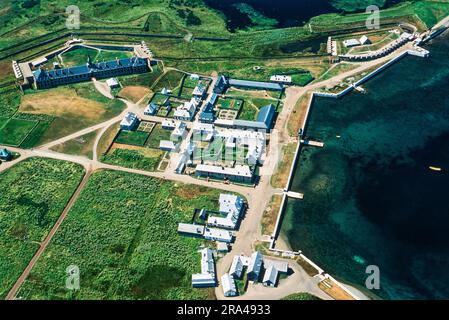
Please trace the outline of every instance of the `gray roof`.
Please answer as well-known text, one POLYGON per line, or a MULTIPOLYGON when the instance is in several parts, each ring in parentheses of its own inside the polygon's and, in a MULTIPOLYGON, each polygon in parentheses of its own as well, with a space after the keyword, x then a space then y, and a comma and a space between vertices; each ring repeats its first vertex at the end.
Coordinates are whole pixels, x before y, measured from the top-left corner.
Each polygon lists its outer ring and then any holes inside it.
POLYGON ((252 254, 250 264, 249 262, 248 271, 246 272, 251 273, 255 273, 253 274, 257 277, 259 276, 263 261, 263 255, 258 251, 256 251, 256 252, 252 254))
POLYGON ((270 284, 275 284, 277 279, 278 273, 277 269, 273 266, 271 266, 267 269, 266 270, 263 279, 263 283, 270 284))
POLYGON ((269 268, 271 266, 275 267, 280 273, 287 273, 288 271, 289 265, 287 261, 281 260, 277 260, 265 258, 263 260, 264 266, 265 268, 269 268))
POLYGON ((251 81, 247 80, 229 79, 229 84, 232 86, 244 87, 262 89, 270 90, 279 91, 283 90, 283 85, 278 83, 265 82, 251 81))
POLYGON ((178 232, 183 233, 193 234, 200 235, 204 234, 205 227, 200 225, 187 224, 183 223, 179 223, 178 226, 178 232))

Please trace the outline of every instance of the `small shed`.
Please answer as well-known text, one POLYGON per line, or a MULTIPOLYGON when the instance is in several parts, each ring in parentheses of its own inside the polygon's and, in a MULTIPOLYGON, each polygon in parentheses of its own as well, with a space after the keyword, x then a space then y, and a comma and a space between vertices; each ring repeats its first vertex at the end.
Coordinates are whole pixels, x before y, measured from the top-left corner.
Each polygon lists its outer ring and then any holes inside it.
POLYGON ((111 88, 118 88, 120 86, 118 80, 115 78, 111 78, 106 80, 106 84, 111 88))
POLYGON ((266 269, 262 282, 264 286, 273 287, 275 286, 277 281, 278 275, 278 270, 272 265, 266 269))
POLYGON ((359 40, 360 44, 363 45, 371 44, 371 42, 367 36, 365 35, 363 35, 359 40))

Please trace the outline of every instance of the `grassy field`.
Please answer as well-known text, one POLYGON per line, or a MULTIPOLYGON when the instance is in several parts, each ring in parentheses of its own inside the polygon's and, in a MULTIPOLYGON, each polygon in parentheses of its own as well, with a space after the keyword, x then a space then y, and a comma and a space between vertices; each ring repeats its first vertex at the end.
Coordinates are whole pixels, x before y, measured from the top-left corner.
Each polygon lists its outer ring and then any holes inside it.
POLYGON ((138 86, 127 86, 125 87, 119 91, 118 96, 126 99, 134 103, 138 102, 145 97, 149 96, 152 92, 149 88, 138 86))
POLYGON ((5 124, 4 124, 0 131, 0 144, 3 144, 15 146, 19 146, 22 142, 30 133, 37 124, 37 122, 12 118, 5 124))
POLYGON ((159 144, 161 140, 170 140, 171 132, 170 130, 163 129, 161 124, 157 124, 152 131, 147 143, 147 147, 152 148, 159 149, 159 144))
POLYGON ((282 300, 321 300, 321 299, 311 294, 307 293, 296 293, 287 296, 281 299, 282 300))
POLYGON ((147 140, 150 133, 138 131, 130 131, 122 130, 118 136, 116 140, 116 143, 132 145, 139 146, 143 146, 147 140))
POLYGON ((98 144, 97 148, 97 152, 98 156, 102 155, 107 151, 108 147, 112 144, 113 140, 120 129, 120 122, 118 122, 113 125, 109 127, 101 137, 98 144))
POLYGON ((310 100, 311 95, 310 91, 302 96, 300 98, 295 105, 293 111, 290 115, 287 125, 289 135, 293 137, 297 137, 299 130, 302 126, 306 115, 308 105, 310 100))
POLYGON ((7 171, 0 173, 0 178, 2 182, 0 186, 0 228, 0 277, 0 298, 4 298, 7 293, 29 262, 39 246, 39 242, 43 240, 61 213, 81 179, 83 174, 83 169, 79 166, 71 163, 54 160, 35 158, 31 158, 17 164, 7 171))
POLYGON ((158 78, 162 75, 162 69, 158 65, 153 67, 153 71, 151 72, 133 75, 123 76, 119 77, 121 83, 123 87, 132 86, 136 86, 149 88, 153 86, 158 78))
POLYGON ((18 110, 20 103, 21 96, 19 92, 14 86, 4 88, 0 88, 0 113, 1 117, 10 117, 18 110))
POLYGON ((57 152, 80 156, 84 156, 90 159, 94 158, 93 157, 93 148, 96 137, 100 130, 95 131, 75 139, 66 142, 58 145, 52 148, 51 149, 57 152))
POLYGON ((261 222, 262 234, 271 236, 274 231, 277 217, 278 217, 279 212, 282 200, 282 196, 280 195, 274 195, 271 199, 270 203, 266 208, 263 215, 261 222))
POLYGON ((288 181, 288 178, 293 161, 294 154, 297 146, 297 142, 293 142, 285 145, 282 150, 282 157, 277 166, 276 170, 271 178, 271 185, 276 188, 284 189, 288 181))
MULTIPOLYGON (((246 57, 253 57, 265 58, 278 56, 284 56, 280 47, 293 41, 304 40, 338 30, 342 31, 356 27, 364 27, 368 15, 364 13, 353 13, 325 14, 312 18, 306 26, 281 29, 273 29, 270 25, 260 26, 267 30, 240 31, 232 34, 226 30, 224 17, 199 2, 183 2, 168 0, 154 1, 144 3, 140 0, 128 0, 124 2, 109 3, 84 0, 76 2, 83 14, 83 22, 80 31, 99 32, 107 31, 112 35, 82 35, 85 39, 132 42, 142 40, 142 36, 149 33, 151 29, 182 37, 177 39, 155 38, 151 40, 151 48, 159 58, 175 57, 182 59, 220 57, 232 57, 236 60, 246 57), (196 36, 215 36, 231 39, 227 42, 197 41, 186 42, 181 38, 190 31, 196 36), (137 36, 129 36, 120 32, 133 32, 137 36), (189 23, 193 14, 195 23, 189 23)), ((7 0, 0 6, 7 13, 0 18, 6 20, 1 29, 0 50, 14 53, 20 49, 28 48, 42 39, 36 36, 50 37, 49 32, 62 34, 64 26, 64 17, 53 12, 63 12, 69 0, 57 1, 44 0, 42 5, 27 9, 21 8, 7 0)), ((432 26, 440 19, 449 14, 449 5, 448 1, 423 0, 419 1, 405 1, 400 4, 381 11, 382 23, 412 22, 417 24, 421 30, 432 26)), ((351 8, 359 7, 359 3, 355 4, 351 2, 351 8)), ((40 49, 34 48, 30 51, 35 52, 40 49)), ((303 52, 296 55, 303 56, 303 52)))
POLYGON ((164 154, 164 152, 158 149, 155 149, 143 147, 135 147, 131 148, 125 146, 121 147, 114 148, 106 155, 100 156, 100 161, 105 163, 114 165, 121 166, 133 169, 137 169, 149 171, 155 171, 157 168, 164 154))
POLYGON ((19 294, 28 299, 204 299, 213 298, 213 290, 195 289, 191 287, 191 274, 200 271, 200 255, 196 252, 200 249, 201 240, 179 236, 176 231, 178 222, 189 220, 195 208, 212 207, 218 199, 219 191, 206 188, 169 182, 131 174, 106 171, 101 171, 93 175, 50 245, 35 267, 19 294), (81 273, 80 290, 76 292, 69 292, 65 289, 66 267, 72 264, 78 265, 81 273))
POLYGON ((93 60, 91 61, 96 61, 97 59, 96 58, 99 53, 99 51, 94 49, 88 48, 79 48, 72 50, 68 51, 61 55, 62 60, 65 67, 68 67, 84 65, 87 63, 89 57, 93 60))
POLYGON ((318 77, 317 81, 324 81, 332 78, 338 75, 352 70, 355 69, 360 66, 359 64, 351 63, 340 63, 335 65, 325 73, 319 78, 318 77))
POLYGON ((257 114, 261 107, 266 106, 270 104, 277 105, 279 101, 271 96, 268 92, 264 91, 244 90, 231 88, 227 92, 226 96, 245 101, 238 116, 238 119, 251 121, 256 120, 257 114))
POLYGON ((28 147, 48 142, 67 135, 87 127, 100 123, 120 114, 126 106, 121 100, 111 100, 103 96, 94 89, 91 83, 83 83, 79 84, 34 92, 24 95, 19 110, 22 113, 38 117, 42 114, 53 118, 52 122, 46 122, 47 126, 40 131, 40 136, 36 138, 33 144, 29 143, 28 147))
POLYGON ((180 87, 182 78, 184 77, 184 73, 179 72, 174 70, 170 70, 161 77, 158 82, 153 85, 151 89, 155 92, 158 92, 165 88, 172 91, 174 94, 179 92, 180 87))

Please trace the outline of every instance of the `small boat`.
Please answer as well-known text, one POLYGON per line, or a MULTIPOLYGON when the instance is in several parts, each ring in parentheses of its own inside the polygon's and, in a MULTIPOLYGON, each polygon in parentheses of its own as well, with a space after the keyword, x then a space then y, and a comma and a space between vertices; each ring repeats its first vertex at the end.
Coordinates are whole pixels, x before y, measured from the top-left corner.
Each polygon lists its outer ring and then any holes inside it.
POLYGON ((442 170, 443 169, 439 167, 429 166, 429 169, 433 171, 441 172, 442 170))
POLYGON ((339 139, 342 137, 340 135, 336 135, 336 138, 339 139))

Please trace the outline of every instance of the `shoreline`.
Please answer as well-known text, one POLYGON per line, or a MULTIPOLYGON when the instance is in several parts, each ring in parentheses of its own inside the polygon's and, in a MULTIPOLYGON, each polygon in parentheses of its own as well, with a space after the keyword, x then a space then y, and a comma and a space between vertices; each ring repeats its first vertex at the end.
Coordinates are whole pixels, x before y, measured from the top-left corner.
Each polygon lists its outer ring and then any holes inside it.
MULTIPOLYGON (((405 45, 406 50, 397 50, 395 55, 377 68, 351 86, 336 94, 324 94, 318 91, 313 90, 309 101, 303 123, 302 122, 301 132, 304 133, 308 122, 311 110, 315 97, 340 98, 356 88, 357 86, 370 80, 388 68, 409 55, 418 55, 415 50, 426 50, 416 46, 410 47, 410 45, 405 45)), ((276 228, 273 233, 270 249, 275 251, 294 252, 286 235, 282 233, 282 226, 285 218, 286 204, 279 209, 278 220, 282 220, 276 225, 276 228)), ((380 298, 375 295, 366 294, 360 289, 356 288, 356 285, 352 285, 342 281, 336 281, 341 288, 356 299, 367 300, 376 299, 380 298)), ((299 139, 296 153, 292 163, 290 175, 284 191, 288 191, 291 186, 291 182, 299 166, 298 162, 301 152, 301 139, 299 139)), ((322 270, 321 274, 331 276, 322 270)), ((305 256, 299 248, 298 252, 305 256)), ((288 201, 288 195, 285 200, 288 201)), ((310 261, 315 264, 311 259, 310 261)), ((425 56, 420 56, 424 58, 425 56)))

